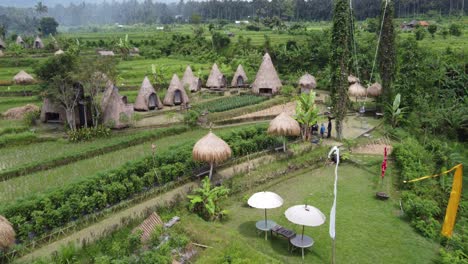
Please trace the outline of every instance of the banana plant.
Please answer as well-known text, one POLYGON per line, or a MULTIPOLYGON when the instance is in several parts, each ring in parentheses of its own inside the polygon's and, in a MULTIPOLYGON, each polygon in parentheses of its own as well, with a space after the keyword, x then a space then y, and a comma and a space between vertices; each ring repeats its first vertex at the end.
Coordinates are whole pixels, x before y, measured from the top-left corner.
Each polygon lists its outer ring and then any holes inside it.
POLYGON ((117 43, 116 47, 121 53, 124 60, 126 60, 127 59, 131 48, 128 37, 128 35, 127 33, 123 41, 122 38, 120 38, 118 43, 117 43))
POLYGON ((315 92, 311 92, 307 94, 305 93, 298 96, 296 102, 296 111, 295 118, 301 125, 301 129, 303 140, 307 140, 310 138, 311 128, 313 125, 317 123, 318 117, 318 110, 315 104, 315 96, 316 96, 315 92))
POLYGON ((212 188, 210 180, 207 176, 201 183, 202 183, 201 187, 195 190, 194 189, 194 194, 186 196, 190 199, 189 208, 191 211, 195 212, 205 219, 208 220, 213 221, 221 218, 228 214, 227 210, 223 210, 219 205, 220 200, 228 195, 230 190, 224 186, 220 186, 212 188))
POLYGON ((387 111, 390 115, 390 121, 393 128, 397 127, 399 123, 403 118, 403 115, 405 112, 406 107, 404 107, 400 108, 401 100, 401 95, 398 93, 395 97, 393 104, 388 104, 387 107, 387 111))

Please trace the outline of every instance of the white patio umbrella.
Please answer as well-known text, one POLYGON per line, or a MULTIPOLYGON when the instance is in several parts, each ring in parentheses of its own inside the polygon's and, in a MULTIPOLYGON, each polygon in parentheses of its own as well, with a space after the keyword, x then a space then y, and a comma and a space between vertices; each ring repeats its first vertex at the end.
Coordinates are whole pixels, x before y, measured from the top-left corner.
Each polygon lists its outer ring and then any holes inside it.
POLYGON ((283 200, 278 194, 271 192, 266 191, 262 192, 259 192, 252 195, 248 200, 248 204, 252 207, 265 210, 265 226, 267 226, 267 209, 271 209, 279 207, 283 204, 283 200))
POLYGON ((286 210, 285 215, 288 220, 293 223, 303 226, 302 231, 302 237, 304 237, 304 226, 320 226, 325 222, 326 218, 324 214, 320 210, 315 207, 308 205, 297 205, 291 207, 286 210))

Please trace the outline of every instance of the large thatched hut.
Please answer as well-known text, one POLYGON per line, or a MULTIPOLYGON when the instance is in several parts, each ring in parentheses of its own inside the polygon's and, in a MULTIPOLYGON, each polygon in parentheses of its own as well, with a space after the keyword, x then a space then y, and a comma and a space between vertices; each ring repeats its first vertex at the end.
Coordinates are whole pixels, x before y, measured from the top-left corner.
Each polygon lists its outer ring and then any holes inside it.
POLYGON ((182 80, 182 84, 184 88, 188 88, 190 92, 196 92, 200 90, 201 88, 202 82, 201 84, 201 79, 195 76, 194 75, 190 65, 187 65, 187 67, 184 73, 182 80))
POLYGON ((246 87, 248 84, 248 78, 241 64, 239 64, 236 71, 234 75, 231 83, 231 87, 246 87))
POLYGON ((163 107, 161 102, 154 88, 147 77, 145 76, 138 94, 135 101, 134 108, 137 111, 147 111, 151 110, 160 109, 163 107))
POLYGON ((23 70, 20 71, 20 72, 13 77, 13 81, 17 84, 29 84, 34 82, 34 78, 23 70))
POLYGON ((11 223, 4 217, 0 215, 0 250, 3 251, 7 250, 9 248, 15 244, 15 238, 16 234, 11 223))
POLYGON ((176 74, 174 74, 171 81, 162 104, 170 106, 177 105, 187 105, 189 102, 189 98, 178 77, 176 74))
POLYGON ((272 62, 271 58, 267 52, 263 58, 262 62, 256 76, 255 80, 252 84, 252 92, 258 94, 275 94, 279 91, 282 86, 281 81, 279 78, 275 68, 272 62))
POLYGON ((24 48, 26 48, 26 44, 22 38, 22 37, 18 35, 15 42, 16 44, 22 46, 24 48))
POLYGON ((317 85, 315 77, 310 74, 306 73, 306 74, 302 76, 299 80, 299 84, 301 91, 301 93, 308 93, 313 89, 315 89, 317 85))
POLYGON ((208 134, 202 138, 194 145, 192 153, 193 159, 198 161, 207 162, 210 164, 210 171, 209 178, 211 179, 214 164, 217 164, 227 159, 231 156, 232 152, 230 147, 225 141, 218 137, 210 131, 208 134))
POLYGON ((378 83, 377 82, 371 85, 371 86, 367 88, 367 96, 373 97, 377 97, 381 95, 383 91, 382 90, 382 86, 378 83))
POLYGON ((3 50, 7 48, 7 46, 3 39, 0 38, 0 50, 3 50))
POLYGON ((36 49, 43 49, 45 47, 40 37, 38 36, 37 36, 34 41, 33 48, 36 49))
POLYGON ((108 125, 114 128, 122 128, 127 127, 130 120, 134 112, 132 104, 127 104, 127 97, 119 95, 118 89, 110 80, 107 84, 107 88, 105 91, 101 100, 101 105, 102 117, 103 123, 108 125))
POLYGON ((226 88, 227 84, 226 78, 225 78, 224 74, 222 74, 218 67, 216 63, 214 63, 211 70, 210 74, 207 81, 206 86, 208 88, 215 89, 226 88))

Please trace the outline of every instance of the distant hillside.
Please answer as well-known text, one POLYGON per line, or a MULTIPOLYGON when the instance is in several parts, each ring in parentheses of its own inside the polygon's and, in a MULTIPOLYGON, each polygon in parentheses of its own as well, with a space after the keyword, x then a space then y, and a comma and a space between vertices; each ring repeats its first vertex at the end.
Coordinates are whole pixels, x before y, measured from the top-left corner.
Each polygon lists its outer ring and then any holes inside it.
MULTIPOLYGON (((9 7, 7 6, 16 7, 32 7, 37 4, 40 0, 1 0, 0 2, 0 6, 2 6, 9 7)), ((104 0, 44 0, 41 2, 47 6, 52 7, 58 4, 63 4, 61 5, 67 6, 71 3, 73 3, 78 4, 83 2, 88 3, 98 3, 106 1, 104 0)), ((152 2, 170 3, 177 2, 177 0, 157 0, 152 2)), ((108 3, 112 2, 112 0, 107 0, 108 3)), ((121 0, 120 0, 116 0, 114 1, 121 2, 121 0)), ((139 0, 140 3, 144 0, 139 0)))

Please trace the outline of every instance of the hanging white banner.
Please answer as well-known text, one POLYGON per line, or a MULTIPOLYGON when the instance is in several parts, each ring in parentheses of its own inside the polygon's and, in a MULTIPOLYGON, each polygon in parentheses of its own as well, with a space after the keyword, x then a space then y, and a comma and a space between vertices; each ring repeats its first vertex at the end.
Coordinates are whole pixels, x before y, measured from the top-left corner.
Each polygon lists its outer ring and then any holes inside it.
POLYGON ((330 159, 333 152, 336 156, 335 178, 334 183, 334 201, 331 209, 330 216, 330 223, 329 232, 330 236, 334 241, 335 237, 335 231, 336 211, 337 190, 338 171, 339 159, 340 155, 339 154, 339 149, 336 145, 330 151, 328 155, 329 160, 330 159))

